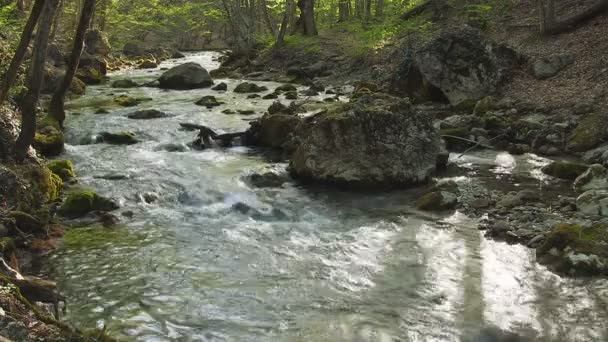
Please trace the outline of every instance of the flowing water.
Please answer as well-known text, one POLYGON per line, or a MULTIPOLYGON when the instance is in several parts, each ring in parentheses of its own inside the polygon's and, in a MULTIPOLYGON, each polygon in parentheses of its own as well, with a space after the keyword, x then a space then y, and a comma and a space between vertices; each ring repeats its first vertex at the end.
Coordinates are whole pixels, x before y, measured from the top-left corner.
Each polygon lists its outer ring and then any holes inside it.
MULTIPOLYGON (((489 341, 492 329, 506 329, 530 340, 553 341, 608 341, 608 283, 604 280, 573 280, 557 276, 535 263, 533 250, 485 239, 475 220, 458 213, 437 217, 415 211, 412 205, 422 189, 375 194, 349 193, 319 187, 305 188, 291 181, 278 188, 252 188, 242 177, 270 163, 266 152, 242 147, 167 153, 162 145, 188 143, 197 133, 180 131, 178 122, 202 123, 226 132, 243 130, 252 116, 221 114, 221 109, 253 109, 260 115, 272 100, 247 99, 245 95, 229 92, 222 94, 209 90, 167 91, 151 88, 120 90, 104 85, 88 88, 87 95, 71 102, 67 127, 69 143, 65 157, 75 161, 80 183, 121 201, 122 211, 131 210, 134 215, 115 228, 81 228, 69 230, 63 247, 53 255, 48 267, 69 300, 67 320, 81 327, 104 327, 111 334, 127 341, 489 341), (134 110, 111 106, 111 97, 123 93, 152 98, 137 108, 155 108, 173 114, 170 118, 131 121, 125 115, 134 110), (131 146, 77 145, 82 140, 100 131, 125 131, 134 131, 142 142, 131 146), (210 93, 228 103, 212 110, 196 106, 194 102, 210 93), (141 200, 143 193, 157 193, 160 199, 150 204, 141 200), (110 114, 93 114, 100 107, 109 108, 110 114)), ((456 178, 460 182, 507 182, 516 176, 527 186, 542 187, 545 181, 538 176, 539 160, 533 156, 513 157, 492 152, 481 152, 457 159, 469 176, 456 178)), ((129 78, 141 82, 154 80, 161 70, 116 72, 111 79, 129 78)), ((217 68, 216 53, 204 52, 186 57, 210 69, 217 68)), ((187 60, 164 61, 161 67, 169 67, 187 60)), ((237 80, 224 80, 232 90, 237 80)), ((272 89, 278 84, 258 81, 272 89)))

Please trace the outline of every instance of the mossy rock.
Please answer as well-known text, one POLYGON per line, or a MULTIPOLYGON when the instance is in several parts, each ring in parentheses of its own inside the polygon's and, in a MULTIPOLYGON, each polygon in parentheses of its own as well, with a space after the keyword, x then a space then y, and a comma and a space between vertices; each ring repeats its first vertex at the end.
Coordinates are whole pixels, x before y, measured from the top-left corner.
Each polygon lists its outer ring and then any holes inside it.
POLYGON ((450 210, 455 208, 457 204, 457 196, 451 192, 443 191, 433 191, 425 194, 416 201, 416 207, 420 210, 431 211, 435 211, 450 210))
POLYGON ((276 93, 272 93, 268 94, 262 97, 262 99, 276 99, 278 98, 278 94, 276 93))
POLYGON ((469 129, 465 127, 458 127, 456 128, 448 128, 440 130, 440 134, 446 143, 446 147, 448 151, 463 151, 474 144, 457 138, 470 139, 471 137, 471 133, 469 129))
POLYGON ((18 210, 28 212, 36 210, 43 205, 56 200, 59 196, 62 189, 63 183, 60 177, 52 172, 45 166, 34 164, 27 164, 25 165, 16 165, 11 168, 15 175, 24 182, 25 187, 24 191, 18 191, 14 194, 14 198, 17 205, 18 210))
POLYGON ((276 148, 280 148, 288 141, 291 134, 295 131, 302 121, 299 117, 293 115, 276 114, 272 115, 264 115, 260 121, 259 145, 276 148))
POLYGON ((34 138, 33 147, 44 156, 49 157, 57 156, 63 152, 65 139, 60 124, 55 120, 47 116, 37 123, 37 131, 34 138))
POLYGON ((244 82, 240 84, 234 89, 234 92, 239 93, 254 93, 266 91, 268 90, 268 88, 264 86, 258 86, 257 84, 248 82, 244 82))
POLYGON ((588 115, 580 121, 578 125, 570 137, 566 148, 570 151, 579 152, 583 152, 595 147, 605 140, 607 133, 607 129, 608 117, 603 115, 593 113, 588 115))
POLYGON ((114 88, 134 88, 139 86, 140 85, 131 80, 127 79, 123 79, 121 80, 117 80, 112 83, 111 87, 114 88))
POLYGON ((134 133, 125 131, 125 132, 114 133, 106 132, 101 132, 98 136, 97 142, 101 142, 110 144, 115 145, 130 145, 135 144, 139 142, 134 133))
POLYGON ((86 91, 86 84, 81 80, 75 77, 74 77, 70 86, 69 90, 72 94, 77 95, 84 95, 86 91))
POLYGON ((6 257, 7 255, 12 253, 16 250, 16 246, 13 239, 9 237, 4 237, 0 238, 0 256, 3 256, 2 255, 6 257))
POLYGON ((140 69, 152 69, 158 67, 158 65, 155 61, 151 60, 143 60, 138 64, 137 68, 140 69))
POLYGON ((114 201, 99 195, 93 191, 89 190, 79 190, 69 194, 65 200, 59 211, 62 216, 73 218, 81 217, 93 211, 110 211, 120 208, 114 201))
POLYGON ((468 113, 473 113, 477 103, 477 100, 469 99, 462 101, 452 107, 456 110, 468 113))
POLYGON ((66 181, 76 177, 74 166, 71 160, 54 160, 49 162, 47 166, 52 172, 60 177, 64 181, 66 181))
POLYGON ((223 102, 217 100, 214 96, 210 95, 206 95, 208 96, 204 96, 194 104, 201 106, 203 106, 207 108, 210 108, 219 106, 223 104, 223 102))
POLYGON ((352 96, 353 99, 357 99, 363 96, 364 95, 370 95, 374 94, 374 91, 373 91, 368 88, 363 87, 354 92, 352 96))
POLYGON ((297 91, 297 87, 291 84, 285 84, 280 86, 275 89, 275 92, 293 92, 297 91))
POLYGON ((141 102, 139 99, 135 98, 125 95, 121 95, 114 98, 113 101, 120 106, 127 107, 131 107, 136 106, 141 102))
POLYGON ((562 161, 555 161, 542 168, 542 172, 550 176, 561 179, 568 180, 574 180, 581 175, 586 172, 589 167, 590 166, 578 163, 562 161))
POLYGON ((299 97, 298 96, 297 92, 293 91, 295 92, 288 92, 284 94, 285 99, 291 100, 295 100, 299 97))
POLYGON ((539 261, 544 264, 548 265, 557 271, 574 275, 587 275, 608 274, 608 226, 600 224, 588 227, 583 227, 576 224, 562 223, 555 226, 547 236, 546 241, 536 251, 539 261))
POLYGON ((490 96, 486 96, 477 102, 473 110, 473 114, 477 116, 485 116, 488 112, 494 108, 495 100, 494 98, 490 96))
POLYGON ((356 93, 360 91, 358 90, 366 89, 374 93, 379 91, 380 89, 380 87, 376 83, 368 81, 361 81, 356 85, 355 90, 356 93))
POLYGON ((26 233, 35 234, 47 234, 46 223, 39 219, 27 213, 20 211, 12 211, 8 213, 9 217, 13 218, 18 229, 26 233))

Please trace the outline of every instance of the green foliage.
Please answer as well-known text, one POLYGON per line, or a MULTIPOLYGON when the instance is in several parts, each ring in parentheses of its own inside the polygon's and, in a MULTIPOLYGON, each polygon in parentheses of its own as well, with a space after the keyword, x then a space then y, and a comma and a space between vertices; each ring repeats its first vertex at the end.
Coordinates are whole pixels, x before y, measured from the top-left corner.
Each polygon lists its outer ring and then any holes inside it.
POLYGON ((490 20, 490 16, 493 8, 491 5, 483 4, 475 4, 471 5, 465 5, 464 13, 467 23, 472 26, 477 28, 484 29, 488 28, 490 20))

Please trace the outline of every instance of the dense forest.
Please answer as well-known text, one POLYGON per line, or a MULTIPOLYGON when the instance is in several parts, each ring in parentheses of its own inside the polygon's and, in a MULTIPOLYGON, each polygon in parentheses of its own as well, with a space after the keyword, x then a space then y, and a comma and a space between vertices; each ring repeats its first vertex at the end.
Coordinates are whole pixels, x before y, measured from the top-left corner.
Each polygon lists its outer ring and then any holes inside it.
POLYGON ((0 341, 608 341, 608 112, 608 0, 0 0, 0 341))

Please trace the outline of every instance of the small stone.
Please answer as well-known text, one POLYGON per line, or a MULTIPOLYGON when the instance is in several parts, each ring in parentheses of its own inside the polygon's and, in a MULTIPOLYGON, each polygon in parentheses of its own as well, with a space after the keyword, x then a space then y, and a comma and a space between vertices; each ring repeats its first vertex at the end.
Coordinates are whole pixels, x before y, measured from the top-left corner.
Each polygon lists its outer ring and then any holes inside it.
POLYGON ((226 91, 227 89, 227 84, 223 82, 220 83, 210 89, 217 91, 226 91))

